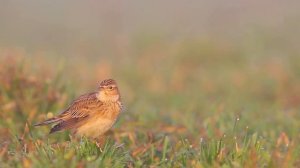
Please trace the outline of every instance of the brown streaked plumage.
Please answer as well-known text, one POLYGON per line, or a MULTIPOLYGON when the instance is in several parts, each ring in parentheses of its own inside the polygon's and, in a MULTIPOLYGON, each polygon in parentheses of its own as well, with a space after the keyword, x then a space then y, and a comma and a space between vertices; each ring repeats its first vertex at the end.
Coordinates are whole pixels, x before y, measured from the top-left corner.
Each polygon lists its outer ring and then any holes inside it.
POLYGON ((65 130, 70 130, 77 135, 89 137, 96 138, 102 135, 110 129, 113 125, 118 117, 121 110, 122 106, 120 98, 120 94, 116 82, 112 79, 108 79, 102 81, 99 86, 97 91, 85 94, 75 99, 67 109, 57 116, 37 124, 34 126, 39 126, 51 124, 55 123, 56 125, 51 129, 50 134, 58 131, 65 130))

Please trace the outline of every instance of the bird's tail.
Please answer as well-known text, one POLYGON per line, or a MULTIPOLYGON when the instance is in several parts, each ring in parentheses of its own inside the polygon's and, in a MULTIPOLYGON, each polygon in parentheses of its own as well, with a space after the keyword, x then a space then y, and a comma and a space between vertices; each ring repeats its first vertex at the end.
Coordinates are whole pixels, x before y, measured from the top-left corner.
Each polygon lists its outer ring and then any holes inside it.
POLYGON ((55 123, 61 120, 62 119, 58 118, 54 117, 55 118, 51 118, 39 123, 34 124, 33 126, 41 126, 50 124, 55 123))

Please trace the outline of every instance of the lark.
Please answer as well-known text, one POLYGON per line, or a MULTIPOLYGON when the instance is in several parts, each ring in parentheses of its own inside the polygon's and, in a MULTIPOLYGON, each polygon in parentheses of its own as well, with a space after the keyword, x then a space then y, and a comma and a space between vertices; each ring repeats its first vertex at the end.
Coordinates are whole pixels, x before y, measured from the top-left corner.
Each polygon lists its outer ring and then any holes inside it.
POLYGON ((34 125, 39 126, 51 124, 55 124, 50 131, 50 134, 60 131, 66 130, 70 130, 74 134, 82 137, 83 136, 90 138, 96 138, 100 137, 106 133, 113 126, 117 119, 122 109, 121 96, 115 80, 111 79, 106 79, 101 82, 97 90, 97 91, 85 94, 79 97, 73 101, 69 107, 60 114, 54 117, 34 125))

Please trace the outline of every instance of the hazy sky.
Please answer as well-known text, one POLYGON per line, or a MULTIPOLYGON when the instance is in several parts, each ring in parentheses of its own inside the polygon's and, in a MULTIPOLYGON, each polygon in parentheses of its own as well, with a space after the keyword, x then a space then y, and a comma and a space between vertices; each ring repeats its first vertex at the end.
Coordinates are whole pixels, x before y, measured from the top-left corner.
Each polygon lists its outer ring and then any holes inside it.
POLYGON ((245 0, 221 0, 217 1, 191 0, 184 1, 180 0, 176 1, 172 0, 165 1, 159 0, 152 1, 126 0, 114 0, 110 1, 92 0, 53 0, 49 1, 43 0, 0 0, 0 48, 13 47, 21 47, 33 49, 70 50, 81 45, 99 43, 108 43, 113 39, 117 38, 130 39, 132 35, 144 32, 159 32, 171 38, 179 38, 184 36, 199 37, 208 34, 230 38, 243 35, 244 32, 250 31, 254 28, 260 28, 267 31, 274 31, 274 33, 288 33, 293 30, 299 36, 300 5, 300 1, 258 0, 251 1, 245 0))

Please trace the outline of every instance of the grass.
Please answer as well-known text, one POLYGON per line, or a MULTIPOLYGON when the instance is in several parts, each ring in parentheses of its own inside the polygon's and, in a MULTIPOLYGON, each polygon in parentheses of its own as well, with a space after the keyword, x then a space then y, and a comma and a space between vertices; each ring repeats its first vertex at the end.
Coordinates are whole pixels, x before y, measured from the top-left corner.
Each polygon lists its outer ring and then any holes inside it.
MULTIPOLYGON (((137 45, 133 45, 130 51, 131 57, 107 58, 105 62, 85 61, 71 62, 67 59, 64 64, 58 65, 49 58, 28 57, 11 51, 7 52, 1 51, 0 74, 0 167, 127 167, 299 167, 300 161, 299 128, 300 110, 300 82, 299 75, 300 69, 299 58, 291 50, 286 57, 272 57, 268 56, 254 57, 249 57, 248 49, 244 45, 232 47, 228 45, 191 39, 174 44, 168 44, 167 40, 160 40, 159 44, 151 39, 138 38, 137 45), (34 128, 33 124, 57 113, 65 108, 73 98, 94 88, 97 82, 106 76, 113 76, 119 83, 126 110, 124 111, 101 151, 94 143, 87 139, 75 140, 66 132, 48 135, 49 127, 34 128)), ((259 51, 263 54, 268 51, 259 51)))

